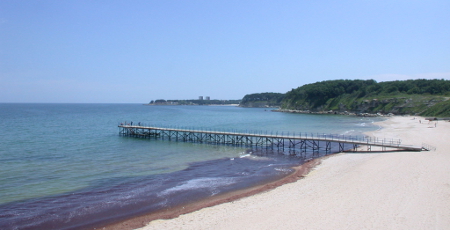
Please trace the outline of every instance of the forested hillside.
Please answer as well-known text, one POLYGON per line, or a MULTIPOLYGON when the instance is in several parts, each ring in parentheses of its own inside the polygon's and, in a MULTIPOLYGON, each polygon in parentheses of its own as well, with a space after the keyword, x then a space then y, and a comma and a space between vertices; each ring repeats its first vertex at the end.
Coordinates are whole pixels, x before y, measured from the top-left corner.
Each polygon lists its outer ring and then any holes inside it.
POLYGON ((418 80, 392 81, 379 83, 373 80, 338 80, 324 81, 311 84, 307 84, 287 92, 282 102, 281 108, 291 110, 326 111, 336 111, 338 112, 349 111, 357 113, 383 113, 406 114, 419 114, 429 116, 450 116, 450 80, 432 80, 420 79, 418 80))

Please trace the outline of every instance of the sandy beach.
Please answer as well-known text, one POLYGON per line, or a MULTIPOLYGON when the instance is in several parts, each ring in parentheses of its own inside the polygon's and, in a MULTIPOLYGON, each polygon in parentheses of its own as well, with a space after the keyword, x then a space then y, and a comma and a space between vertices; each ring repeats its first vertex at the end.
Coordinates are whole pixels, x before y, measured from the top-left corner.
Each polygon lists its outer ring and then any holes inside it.
POLYGON ((372 153, 341 153, 325 159, 304 178, 293 183, 289 183, 268 191, 233 201, 198 210, 172 219, 154 220, 142 229, 248 229, 412 229, 450 229, 450 122, 440 121, 436 124, 426 121, 420 117, 396 117, 377 123, 384 128, 367 135, 382 138, 400 138, 403 144, 418 145, 425 143, 436 147, 436 151, 372 153))

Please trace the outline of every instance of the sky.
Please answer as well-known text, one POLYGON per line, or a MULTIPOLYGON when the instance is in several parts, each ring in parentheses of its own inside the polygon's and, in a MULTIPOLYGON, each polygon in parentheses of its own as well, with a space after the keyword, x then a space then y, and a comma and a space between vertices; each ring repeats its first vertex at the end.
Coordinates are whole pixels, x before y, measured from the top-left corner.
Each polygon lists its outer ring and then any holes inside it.
POLYGON ((32 0, 28 1, 2 0, 0 4, 0 103, 144 103, 158 99, 196 99, 200 96, 208 96, 212 99, 242 99, 246 94, 268 92, 285 93, 300 86, 320 81, 340 79, 374 79, 379 82, 422 78, 429 79, 450 79, 450 0, 388 0, 334 1, 330 0, 302 1, 228 0, 224 1, 204 0, 129 0, 125 1, 109 0, 32 0))

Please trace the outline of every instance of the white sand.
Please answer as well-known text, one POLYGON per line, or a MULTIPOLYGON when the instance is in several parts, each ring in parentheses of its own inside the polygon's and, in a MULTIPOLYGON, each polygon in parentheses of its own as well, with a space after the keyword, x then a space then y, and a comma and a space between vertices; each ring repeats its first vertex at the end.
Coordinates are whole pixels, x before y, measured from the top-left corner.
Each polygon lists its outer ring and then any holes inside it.
POLYGON ((424 142, 436 147, 437 151, 423 152, 405 152, 342 154, 328 158, 305 178, 294 183, 284 185, 273 190, 236 201, 207 208, 169 220, 155 220, 143 229, 151 229, 450 229, 450 123, 441 121, 430 129, 428 123, 412 117, 394 117, 379 124, 385 128, 369 135, 385 138, 401 138, 403 144, 420 145, 424 142))

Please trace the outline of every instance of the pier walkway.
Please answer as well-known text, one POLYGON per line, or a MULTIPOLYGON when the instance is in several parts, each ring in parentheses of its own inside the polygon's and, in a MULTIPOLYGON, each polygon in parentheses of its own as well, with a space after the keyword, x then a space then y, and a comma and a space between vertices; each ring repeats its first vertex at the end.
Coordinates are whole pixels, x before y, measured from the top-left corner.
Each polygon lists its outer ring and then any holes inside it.
POLYGON ((402 145, 401 140, 372 138, 365 136, 357 136, 329 134, 286 133, 279 133, 255 131, 251 132, 220 131, 202 130, 197 129, 169 128, 146 126, 141 125, 119 124, 120 135, 126 136, 144 138, 154 138, 165 139, 173 141, 192 142, 198 143, 221 144, 247 146, 285 150, 285 148, 299 150, 303 152, 310 151, 314 152, 319 151, 323 151, 328 152, 332 151, 336 152, 353 151, 428 151, 433 149, 433 147, 424 145, 420 146, 402 145), (332 150, 332 146, 339 146, 332 150))

